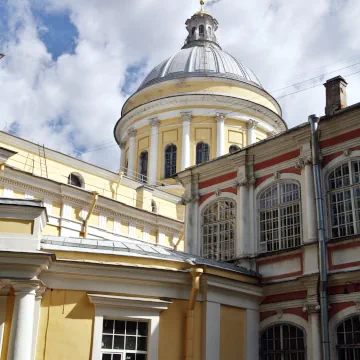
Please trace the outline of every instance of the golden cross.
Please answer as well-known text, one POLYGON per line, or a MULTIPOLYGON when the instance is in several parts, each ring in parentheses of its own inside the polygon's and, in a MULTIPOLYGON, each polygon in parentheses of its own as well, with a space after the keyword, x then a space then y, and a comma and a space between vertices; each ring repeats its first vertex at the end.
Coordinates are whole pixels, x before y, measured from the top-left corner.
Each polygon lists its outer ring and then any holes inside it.
POLYGON ((203 5, 204 7, 205 1, 204 0, 200 0, 201 10, 203 10, 203 5))

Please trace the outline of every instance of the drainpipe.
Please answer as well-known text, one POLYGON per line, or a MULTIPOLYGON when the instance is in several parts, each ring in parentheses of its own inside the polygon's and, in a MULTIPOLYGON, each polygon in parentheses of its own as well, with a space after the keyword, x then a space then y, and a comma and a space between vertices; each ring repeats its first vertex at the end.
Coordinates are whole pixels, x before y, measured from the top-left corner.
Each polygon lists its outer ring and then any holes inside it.
POLYGON ((92 194, 93 194, 93 200, 90 208, 84 223, 84 238, 86 238, 88 234, 88 223, 91 216, 95 207, 96 203, 98 199, 99 193, 94 191, 92 194))
POLYGON ((329 336, 328 313, 327 284, 327 251, 325 234, 324 203, 321 178, 320 159, 320 146, 319 141, 318 126, 320 119, 317 115, 310 115, 308 119, 311 126, 312 142, 312 155, 314 179, 316 199, 317 219, 318 227, 319 249, 320 277, 320 302, 321 320, 323 360, 330 360, 330 343, 329 336))
POLYGON ((194 309, 195 307, 197 294, 199 290, 200 286, 200 278, 203 272, 203 268, 193 268, 189 271, 192 277, 192 288, 189 301, 186 320, 186 335, 185 360, 193 360, 194 356, 194 317, 195 313, 194 309))

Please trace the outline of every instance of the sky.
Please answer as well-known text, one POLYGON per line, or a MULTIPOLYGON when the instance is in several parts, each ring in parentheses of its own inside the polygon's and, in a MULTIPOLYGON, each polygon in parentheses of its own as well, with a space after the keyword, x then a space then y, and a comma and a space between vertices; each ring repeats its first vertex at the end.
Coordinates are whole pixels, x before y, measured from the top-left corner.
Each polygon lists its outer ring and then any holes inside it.
MULTIPOLYGON (((123 104, 153 67, 180 50, 187 35, 184 23, 199 7, 199 2, 194 0, 0 0, 0 52, 6 55, 0 62, 0 129, 114 171, 119 168, 119 151, 113 137, 113 128, 120 115, 123 104)), ((236 57, 255 72, 262 84, 282 105, 284 119, 290 128, 306 121, 309 114, 323 115, 325 105, 325 90, 322 84, 331 77, 342 75, 348 82, 348 104, 360 103, 360 0, 260 0, 242 1, 236 0, 208 0, 205 8, 219 21, 218 39, 223 49, 236 57)))

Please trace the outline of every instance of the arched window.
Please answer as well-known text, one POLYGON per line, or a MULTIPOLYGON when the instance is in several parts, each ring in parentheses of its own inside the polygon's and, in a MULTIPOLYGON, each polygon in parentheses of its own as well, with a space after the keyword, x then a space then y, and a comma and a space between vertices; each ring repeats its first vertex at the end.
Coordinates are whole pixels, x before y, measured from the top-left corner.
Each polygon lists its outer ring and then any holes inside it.
POLYGON ((345 320, 338 325, 337 330, 337 342, 338 360, 355 360, 360 359, 360 319, 359 315, 355 315, 345 320))
POLYGON ((208 144, 203 142, 199 142, 196 147, 196 165, 209 161, 209 146, 208 144))
POLYGON ((173 144, 166 147, 165 152, 165 178, 169 178, 176 174, 176 170, 177 152, 177 147, 173 144))
POLYGON ((194 35, 196 31, 196 27, 193 27, 192 30, 191 34, 192 32, 192 35, 194 35))
POLYGON ((84 187, 84 182, 83 178, 80 174, 76 173, 71 173, 68 178, 68 184, 74 186, 82 188, 84 187))
POLYGON ((291 248, 301 245, 302 241, 301 236, 301 212, 300 189, 296 183, 288 182, 281 182, 270 186, 262 191, 259 196, 260 222, 260 252, 268 252, 291 248))
POLYGON ((329 196, 331 208, 331 216, 332 238, 335 238, 352 235, 360 233, 360 160, 352 160, 354 161, 349 161, 339 166, 330 173, 328 179, 329 196))
POLYGON ((290 324, 277 324, 266 329, 261 335, 261 347, 260 352, 261 356, 261 360, 288 360, 292 359, 297 360, 305 360, 306 357, 305 352, 305 342, 304 331, 300 328, 290 324))
POLYGON ((205 29, 204 25, 200 25, 199 28, 199 34, 200 36, 204 36, 205 34, 205 29))
POLYGON ((203 242, 202 247, 202 253, 204 257, 215 260, 222 261, 226 261, 234 259, 235 255, 236 223, 236 205, 235 201, 228 199, 221 199, 208 205, 204 210, 202 216, 202 238, 203 242))
POLYGON ((229 148, 229 153, 233 153, 241 149, 238 145, 231 145, 229 148))
POLYGON ((143 151, 142 153, 141 151, 139 162, 139 181, 143 182, 144 184, 147 180, 148 166, 148 153, 147 151, 143 151))
POLYGON ((152 213, 157 213, 157 205, 155 201, 153 200, 151 200, 151 203, 152 213))

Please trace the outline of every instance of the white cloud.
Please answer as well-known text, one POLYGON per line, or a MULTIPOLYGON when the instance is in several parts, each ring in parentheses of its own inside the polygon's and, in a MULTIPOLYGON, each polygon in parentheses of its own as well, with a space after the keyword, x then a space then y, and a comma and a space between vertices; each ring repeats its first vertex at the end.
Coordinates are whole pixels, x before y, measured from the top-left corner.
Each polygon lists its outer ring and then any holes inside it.
MULTIPOLYGON (((92 149, 113 144, 113 128, 119 116, 125 97, 121 91, 127 79, 126 72, 129 67, 138 64, 145 64, 144 75, 154 66, 180 49, 186 36, 184 21, 200 7, 196 0, 186 0, 171 3, 166 0, 103 1, 91 0, 12 0, 7 4, 10 15, 8 41, 0 44, 0 51, 5 53, 7 57, 0 61, 0 128, 4 128, 6 124, 16 126, 19 135, 67 153, 76 154, 77 149, 92 149), (40 24, 36 23, 32 12, 33 8, 47 13, 68 12, 71 20, 78 30, 78 37, 74 54, 63 54, 54 61, 40 37, 40 24)), ((360 50, 358 50, 360 3, 355 0, 293 0, 259 0, 235 2, 231 0, 213 1, 209 11, 218 19, 220 25, 218 37, 224 49, 238 57, 257 74, 266 89, 271 91, 360 61, 360 50), (352 57, 352 61, 338 62, 352 57)), ((305 121, 310 113, 323 113, 325 96, 322 86, 281 99, 285 119, 291 127, 305 121)), ((81 158, 114 169, 118 168, 118 149, 114 146, 83 154, 81 158)), ((349 103, 359 102, 360 74, 349 77, 349 103)), ((339 72, 344 75, 360 70, 359 65, 339 72)), ((296 87, 273 93, 278 96, 294 92, 296 87)), ((317 80, 300 85, 301 88, 322 82, 317 80)), ((140 76, 130 88, 134 90, 141 80, 140 76)), ((335 72, 325 76, 329 78, 339 73, 335 72)))

